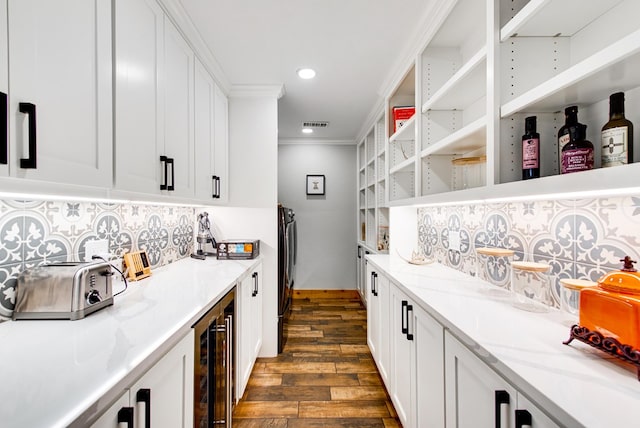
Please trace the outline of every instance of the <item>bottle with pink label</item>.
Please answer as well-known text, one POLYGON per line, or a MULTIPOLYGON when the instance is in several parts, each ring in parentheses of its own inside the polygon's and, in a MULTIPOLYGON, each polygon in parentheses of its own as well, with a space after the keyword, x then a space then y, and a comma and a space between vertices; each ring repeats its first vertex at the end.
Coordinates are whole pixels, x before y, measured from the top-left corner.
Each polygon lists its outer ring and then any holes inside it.
POLYGON ((525 119, 525 133, 522 137, 522 178, 523 180, 540 177, 540 150, 539 135, 536 131, 537 120, 536 116, 530 116, 525 119))
POLYGON ((586 139, 586 130, 587 126, 583 124, 577 123, 576 126, 569 127, 569 142, 563 146, 561 154, 561 173, 565 174, 593 169, 594 163, 594 147, 592 143, 586 139))

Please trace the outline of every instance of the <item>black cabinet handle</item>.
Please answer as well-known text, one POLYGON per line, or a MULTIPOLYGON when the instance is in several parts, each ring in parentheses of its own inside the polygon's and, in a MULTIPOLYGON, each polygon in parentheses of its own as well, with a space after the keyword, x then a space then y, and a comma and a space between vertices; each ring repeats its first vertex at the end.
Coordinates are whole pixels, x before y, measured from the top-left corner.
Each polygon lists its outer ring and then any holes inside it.
POLYGON ((360 246, 358 246, 357 249, 357 258, 360 259, 362 258, 362 250, 360 246))
POLYGON ((402 333, 406 335, 408 332, 408 312, 407 314, 408 301, 404 300, 402 301, 401 314, 401 327, 402 333))
POLYGON ((219 176, 213 175, 212 177, 213 189, 212 198, 217 199, 221 198, 220 197, 220 182, 221 178, 219 176))
POLYGON ((376 297, 378 296, 377 284, 377 280, 378 276, 377 272, 372 272, 371 275, 371 287, 372 295, 376 297))
POLYGON ((122 423, 126 423, 128 428, 134 428, 134 409, 131 407, 123 407, 118 411, 117 416, 117 422, 118 424, 122 423))
POLYGON ((164 172, 163 174, 164 182, 161 182, 160 186, 160 190, 167 190, 167 184, 168 168, 167 163, 168 159, 166 156, 162 155, 160 157, 161 167, 163 167, 164 172))
POLYGON ((28 151, 29 155, 27 159, 21 158, 20 161, 20 167, 24 169, 35 169, 37 166, 37 147, 36 116, 36 108, 35 104, 19 102, 19 112, 29 115, 28 116, 28 151))
POLYGON ((530 412, 526 410, 521 410, 517 409, 516 411, 515 409, 515 424, 516 428, 521 428, 525 426, 532 426, 532 416, 530 412))
POLYGON ((254 282, 254 288, 252 293, 252 297, 253 297, 257 296, 259 291, 258 288, 258 272, 254 272, 252 275, 254 282))
POLYGON ((151 402, 151 392, 149 388, 144 388, 137 391, 136 396, 136 402, 138 403, 142 402, 145 403, 145 413, 144 411, 145 419, 145 428, 151 428, 151 408, 150 410, 151 402))
POLYGON ((167 158, 166 164, 170 165, 171 167, 171 185, 167 185, 167 190, 170 191, 174 191, 175 189, 175 171, 174 158, 167 158))
POLYGON ((411 318, 409 315, 410 311, 411 313, 413 312, 413 308, 412 305, 407 305, 407 335, 406 333, 407 340, 413 341, 414 339, 414 335, 409 330, 409 325, 411 318))
POLYGON ((501 404, 510 404, 510 396, 508 392, 504 390, 496 390, 495 393, 494 405, 495 407, 495 428, 501 428, 502 423, 501 418, 501 404))
POLYGON ((0 92, 0 158, 0 164, 7 164, 8 162, 8 98, 6 93, 0 92))

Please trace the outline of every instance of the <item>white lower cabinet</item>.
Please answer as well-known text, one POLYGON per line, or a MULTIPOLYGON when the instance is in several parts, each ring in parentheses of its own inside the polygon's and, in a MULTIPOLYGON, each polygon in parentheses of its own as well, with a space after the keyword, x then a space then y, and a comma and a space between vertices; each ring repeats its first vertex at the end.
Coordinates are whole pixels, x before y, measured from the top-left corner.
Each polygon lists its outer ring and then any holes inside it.
POLYGON ((120 427, 135 428, 151 426, 155 428, 189 428, 193 427, 194 353, 194 338, 192 330, 183 339, 168 352, 132 386, 123 392, 116 402, 93 424, 91 428, 109 428, 120 427), (147 419, 151 422, 146 423, 147 419))
POLYGON ((444 427, 444 395, 443 328, 440 324, 408 298, 395 284, 391 283, 390 289, 391 339, 391 365, 389 385, 389 392, 399 418, 404 427, 444 427))
POLYGON ((236 395, 236 402, 241 399, 262 345, 262 314, 263 310, 262 283, 262 267, 260 263, 254 271, 240 282, 237 294, 238 328, 236 336, 236 395))
POLYGON ((560 426, 544 413, 504 379, 483 362, 464 345, 448 332, 445 334, 446 400, 446 415, 447 427, 456 427, 460 428, 486 426, 521 428, 525 426, 536 428, 554 428, 560 426))
POLYGON ((384 382, 388 383, 390 360, 390 340, 389 295, 389 291, 390 283, 386 276, 380 274, 367 263, 363 282, 366 290, 368 304, 367 308, 368 312, 367 325, 367 341, 372 354, 376 362, 380 374, 384 382))
POLYGON ((483 361, 405 293, 401 286, 395 283, 373 264, 367 262, 367 338, 370 349, 403 427, 408 428, 444 428, 488 427, 519 428, 529 426, 536 428, 555 428, 561 426, 483 361))

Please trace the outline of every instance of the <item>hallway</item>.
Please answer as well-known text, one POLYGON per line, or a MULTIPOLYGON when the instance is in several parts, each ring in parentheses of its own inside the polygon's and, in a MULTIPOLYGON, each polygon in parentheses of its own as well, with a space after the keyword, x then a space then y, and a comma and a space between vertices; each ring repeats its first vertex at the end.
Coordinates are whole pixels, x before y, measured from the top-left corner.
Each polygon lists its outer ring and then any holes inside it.
POLYGON ((235 409, 233 426, 239 428, 379 427, 400 427, 394 409, 383 385, 366 343, 366 312, 356 291, 342 291, 296 292, 288 328, 289 336, 283 353, 274 358, 258 358, 244 396, 235 409))

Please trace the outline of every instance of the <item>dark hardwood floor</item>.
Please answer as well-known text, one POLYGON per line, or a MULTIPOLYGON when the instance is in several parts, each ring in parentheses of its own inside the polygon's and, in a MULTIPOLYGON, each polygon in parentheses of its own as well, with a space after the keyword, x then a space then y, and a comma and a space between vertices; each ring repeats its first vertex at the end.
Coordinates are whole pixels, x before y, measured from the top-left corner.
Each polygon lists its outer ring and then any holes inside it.
POLYGON ((366 343, 366 311, 355 291, 333 292, 296 292, 288 329, 289 337, 283 353, 274 358, 261 358, 257 360, 244 396, 235 408, 233 427, 246 428, 382 427, 400 427, 397 416, 384 387, 366 343))

